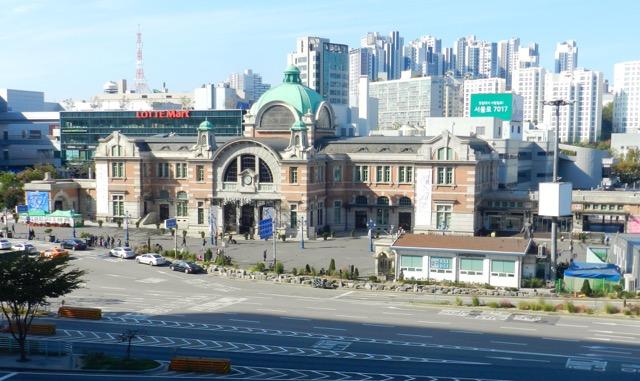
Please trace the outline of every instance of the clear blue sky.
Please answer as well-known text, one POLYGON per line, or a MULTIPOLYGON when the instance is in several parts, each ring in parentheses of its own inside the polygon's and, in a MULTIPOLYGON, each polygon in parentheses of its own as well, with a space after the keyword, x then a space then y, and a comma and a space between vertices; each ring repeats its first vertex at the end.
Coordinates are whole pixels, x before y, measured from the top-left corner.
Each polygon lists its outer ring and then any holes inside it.
POLYGON ((262 74, 265 82, 278 83, 286 63, 286 54, 293 50, 296 37, 304 35, 321 36, 356 48, 365 32, 399 30, 405 41, 429 34, 442 38, 444 46, 451 46, 456 37, 474 34, 480 39, 496 41, 514 36, 520 37, 522 43, 539 42, 541 51, 541 65, 552 69, 555 44, 566 39, 577 39, 579 50, 579 66, 602 71, 610 80, 614 62, 640 59, 637 40, 640 33, 640 0, 611 0, 604 3, 589 0, 485 1, 460 0, 456 1, 409 0, 393 1, 320 0, 311 5, 301 1, 143 0, 0 0, 0 87, 46 91, 46 99, 59 100, 70 97, 84 100, 99 92, 104 81, 125 78, 132 82, 135 72, 135 35, 138 23, 143 31, 146 78, 152 88, 160 88, 163 81, 173 91, 190 91, 204 83, 224 80, 229 73, 249 68, 262 74))

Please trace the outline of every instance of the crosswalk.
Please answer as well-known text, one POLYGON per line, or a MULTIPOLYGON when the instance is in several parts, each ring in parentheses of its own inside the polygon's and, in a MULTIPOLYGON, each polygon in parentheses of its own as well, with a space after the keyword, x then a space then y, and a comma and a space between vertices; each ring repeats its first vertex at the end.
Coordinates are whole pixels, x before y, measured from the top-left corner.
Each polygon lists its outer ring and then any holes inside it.
POLYGON ((506 320, 531 323, 546 322, 550 317, 541 315, 531 314, 516 313, 508 311, 487 311, 467 309, 445 309, 438 312, 439 315, 446 316, 453 316, 467 319, 489 321, 508 321, 506 320))

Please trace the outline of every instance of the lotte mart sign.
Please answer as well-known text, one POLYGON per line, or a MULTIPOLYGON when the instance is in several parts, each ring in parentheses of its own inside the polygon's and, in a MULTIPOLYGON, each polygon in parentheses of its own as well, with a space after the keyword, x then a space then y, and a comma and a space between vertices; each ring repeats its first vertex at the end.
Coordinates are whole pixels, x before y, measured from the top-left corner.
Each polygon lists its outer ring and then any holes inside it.
POLYGON ((496 93, 492 94, 471 94, 470 105, 470 117, 493 117, 508 121, 512 120, 513 108, 513 95, 508 93, 496 93))
POLYGON ((151 111, 136 111, 136 118, 140 119, 157 118, 166 118, 171 119, 190 118, 190 110, 155 110, 151 111))

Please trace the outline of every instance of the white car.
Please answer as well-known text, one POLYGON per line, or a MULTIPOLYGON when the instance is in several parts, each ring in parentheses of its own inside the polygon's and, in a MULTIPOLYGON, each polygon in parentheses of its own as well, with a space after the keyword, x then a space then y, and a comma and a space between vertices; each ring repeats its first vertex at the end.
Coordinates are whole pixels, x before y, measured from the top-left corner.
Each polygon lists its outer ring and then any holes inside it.
POLYGON ((136 261, 141 264, 146 264, 154 266, 162 265, 166 263, 166 259, 162 256, 158 254, 152 253, 147 253, 149 254, 144 254, 137 257, 136 261))
POLYGON ((38 252, 36 248, 32 244, 28 243, 22 242, 20 243, 14 243, 11 248, 13 250, 20 251, 24 251, 29 254, 38 252))
POLYGON ((12 248, 12 244, 6 239, 0 239, 0 249, 6 250, 4 249, 10 249, 12 248))
POLYGON ((129 247, 117 247, 110 250, 110 255, 113 256, 123 258, 125 259, 130 258, 134 258, 135 254, 133 250, 129 247))

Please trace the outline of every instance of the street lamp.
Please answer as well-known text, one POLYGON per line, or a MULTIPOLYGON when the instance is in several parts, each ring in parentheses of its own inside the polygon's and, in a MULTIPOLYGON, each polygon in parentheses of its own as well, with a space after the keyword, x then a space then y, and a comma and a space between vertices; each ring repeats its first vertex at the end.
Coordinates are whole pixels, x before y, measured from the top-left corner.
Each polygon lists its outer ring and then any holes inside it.
POLYGON ((128 211, 124 217, 125 236, 125 247, 129 247, 129 225, 128 221, 130 217, 130 215, 128 211))
POLYGON ((300 222, 300 232, 301 236, 300 245, 300 249, 304 249, 305 248, 304 243, 304 216, 303 216, 299 218, 300 222))
MULTIPOLYGON (((558 176, 559 148, 559 131, 560 123, 559 125, 560 107, 570 105, 574 103, 574 101, 568 101, 560 99, 548 101, 543 101, 543 105, 555 107, 556 125, 554 136, 554 146, 553 173, 552 182, 557 183, 559 179, 558 176)), ((553 282, 556 278, 557 258, 557 234, 558 216, 552 216, 551 237, 551 268, 550 275, 553 282)))
POLYGON ((76 238, 75 217, 74 219, 75 211, 74 209, 71 209, 71 216, 72 234, 72 238, 76 238))
POLYGON ((374 252, 373 243, 373 230, 376 226, 376 223, 372 220, 374 219, 370 219, 367 226, 368 226, 369 230, 368 232, 369 244, 369 250, 370 252, 374 252))

